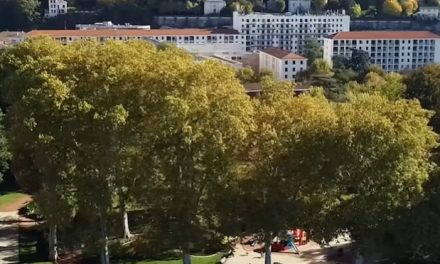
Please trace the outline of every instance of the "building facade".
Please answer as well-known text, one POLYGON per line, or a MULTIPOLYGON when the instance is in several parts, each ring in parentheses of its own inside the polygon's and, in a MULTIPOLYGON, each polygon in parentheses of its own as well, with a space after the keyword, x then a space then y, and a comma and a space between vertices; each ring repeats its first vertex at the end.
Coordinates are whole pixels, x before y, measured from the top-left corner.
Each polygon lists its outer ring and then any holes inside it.
POLYGON ((67 12, 67 1, 63 0, 49 0, 48 7, 45 14, 46 17, 54 17, 62 14, 66 14, 67 12))
POLYGON ((311 0, 288 0, 288 12, 295 13, 305 13, 310 11, 311 5, 311 0))
POLYGON ((416 69, 424 65, 432 63, 440 63, 440 36, 428 31, 355 31, 353 32, 341 32, 328 37, 324 39, 323 53, 324 59, 331 64, 333 56, 343 56, 350 57, 353 49, 361 50, 367 52, 371 58, 371 63, 379 65, 386 71, 400 71, 410 69, 416 69))
POLYGON ((2 48, 6 48, 6 47, 15 45, 25 40, 25 34, 24 32, 14 31, 3 31, 5 32, 0 32, 0 49, 2 48))
POLYGON ((204 3, 204 15, 217 14, 219 14, 222 9, 226 6, 226 1, 224 0, 205 0, 204 3))
POLYGON ((414 15, 424 18, 428 18, 432 19, 439 18, 440 10, 440 8, 437 6, 422 6, 418 9, 420 10, 414 15))
POLYGON ((95 41, 118 40, 124 41, 131 40, 151 40, 157 42, 171 43, 191 53, 208 56, 217 55, 230 59, 236 60, 240 60, 245 50, 242 37, 237 31, 230 29, 192 29, 174 29, 130 30, 107 29, 99 30, 36 30, 28 32, 26 37, 49 36, 65 44, 68 44, 78 40, 91 40, 95 41))
POLYGON ((259 68, 260 72, 264 70, 270 70, 278 80, 287 80, 294 81, 297 73, 306 70, 307 66, 307 59, 299 55, 286 51, 276 48, 267 48, 259 52, 259 68))
POLYGON ((271 14, 263 13, 241 14, 234 12, 233 17, 233 28, 239 32, 244 36, 244 44, 248 52, 260 50, 271 47, 276 47, 296 53, 301 53, 307 39, 312 38, 318 39, 322 45, 323 37, 331 34, 349 31, 350 23, 350 17, 343 12, 339 13, 332 13, 319 15, 301 14, 271 14))

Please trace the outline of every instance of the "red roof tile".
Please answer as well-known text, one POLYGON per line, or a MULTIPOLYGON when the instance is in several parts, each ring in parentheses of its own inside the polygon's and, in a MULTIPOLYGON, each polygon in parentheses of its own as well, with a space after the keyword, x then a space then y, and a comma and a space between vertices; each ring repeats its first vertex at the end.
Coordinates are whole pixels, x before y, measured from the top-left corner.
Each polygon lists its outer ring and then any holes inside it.
POLYGON ((301 56, 284 50, 277 48, 267 48, 261 51, 263 52, 278 58, 281 59, 307 59, 301 56))
POLYGON ((103 29, 95 30, 97 29, 83 30, 34 30, 27 33, 27 36, 33 37, 34 36, 69 37, 98 37, 131 36, 139 37, 144 36, 189 36, 194 35, 203 36, 217 34, 239 34, 238 31, 230 29, 205 29, 189 28, 187 29, 162 29, 140 30, 136 30, 132 29, 128 30, 108 29, 103 29))
POLYGON ((406 39, 435 39, 440 38, 440 36, 432 32, 428 31, 354 31, 350 32, 339 32, 328 37, 331 39, 336 40, 359 39, 406 39))

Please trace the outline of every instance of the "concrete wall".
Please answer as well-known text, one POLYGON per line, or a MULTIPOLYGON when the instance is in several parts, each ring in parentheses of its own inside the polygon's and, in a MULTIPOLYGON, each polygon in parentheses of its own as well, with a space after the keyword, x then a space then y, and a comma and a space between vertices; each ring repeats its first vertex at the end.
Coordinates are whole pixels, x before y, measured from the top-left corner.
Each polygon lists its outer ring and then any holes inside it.
POLYGON ((440 23, 437 21, 408 20, 366 20, 360 19, 362 20, 351 20, 350 27, 350 31, 363 30, 424 30, 433 31, 440 34, 440 23))
POLYGON ((154 16, 154 20, 157 25, 161 27, 164 26, 176 28, 208 28, 228 26, 232 26, 232 17, 208 16, 154 16))

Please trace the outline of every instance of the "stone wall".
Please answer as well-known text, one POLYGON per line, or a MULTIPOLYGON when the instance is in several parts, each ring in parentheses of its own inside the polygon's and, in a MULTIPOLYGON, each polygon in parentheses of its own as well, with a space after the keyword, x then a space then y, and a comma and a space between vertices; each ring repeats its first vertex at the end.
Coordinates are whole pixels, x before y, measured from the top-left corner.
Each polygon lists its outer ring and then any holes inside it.
POLYGON ((210 28, 219 27, 232 26, 232 17, 208 16, 156 16, 154 18, 155 24, 161 27, 166 26, 164 27, 183 28, 210 28))

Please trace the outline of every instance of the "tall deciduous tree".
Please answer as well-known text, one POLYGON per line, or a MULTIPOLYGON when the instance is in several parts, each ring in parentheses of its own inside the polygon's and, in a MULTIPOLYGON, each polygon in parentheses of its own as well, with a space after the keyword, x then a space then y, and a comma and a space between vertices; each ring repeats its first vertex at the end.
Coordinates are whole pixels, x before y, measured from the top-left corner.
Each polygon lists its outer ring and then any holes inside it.
POLYGON ((383 3, 383 12, 385 15, 394 16, 400 16, 402 12, 402 7, 400 3, 396 0, 385 0, 383 3))
POLYGON ((163 64, 159 63, 160 74, 155 77, 155 81, 151 83, 152 89, 160 89, 163 93, 163 97, 159 99, 158 107, 151 118, 146 129, 154 127, 155 137, 154 152, 157 162, 157 172, 162 180, 157 190, 162 198, 156 208, 159 208, 156 215, 161 217, 176 246, 180 247, 183 252, 183 262, 187 264, 191 262, 190 251, 193 246, 203 242, 203 236, 212 236, 216 226, 213 197, 227 187, 229 182, 237 175, 237 156, 246 142, 248 131, 252 124, 252 108, 250 102, 231 69, 213 62, 196 63, 191 61, 181 61, 173 59, 163 64))
POLYGON ((418 99, 423 107, 427 109, 435 111, 435 113, 431 121, 432 126, 433 126, 438 134, 440 130, 440 65, 428 65, 416 70, 410 74, 406 81, 407 86, 406 95, 407 98, 418 99))

